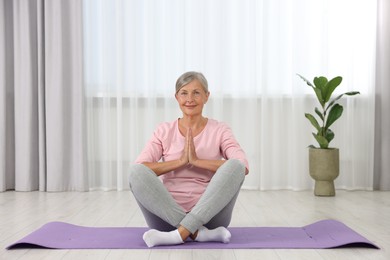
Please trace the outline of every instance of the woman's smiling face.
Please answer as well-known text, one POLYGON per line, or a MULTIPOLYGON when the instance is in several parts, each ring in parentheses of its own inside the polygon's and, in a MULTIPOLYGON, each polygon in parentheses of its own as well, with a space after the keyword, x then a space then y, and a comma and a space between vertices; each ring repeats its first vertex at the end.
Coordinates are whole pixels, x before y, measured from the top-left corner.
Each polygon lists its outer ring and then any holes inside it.
POLYGON ((201 84, 198 80, 194 80, 189 83, 181 88, 176 94, 175 96, 183 113, 184 114, 190 116, 201 115, 202 113, 204 104, 207 102, 209 96, 209 92, 206 92, 201 84))

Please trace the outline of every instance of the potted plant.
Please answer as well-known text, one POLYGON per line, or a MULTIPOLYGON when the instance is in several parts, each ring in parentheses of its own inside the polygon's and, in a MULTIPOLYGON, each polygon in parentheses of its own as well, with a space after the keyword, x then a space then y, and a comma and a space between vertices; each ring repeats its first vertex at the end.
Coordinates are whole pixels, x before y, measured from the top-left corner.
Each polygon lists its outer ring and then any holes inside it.
POLYGON ((341 94, 334 98, 332 98, 332 94, 342 81, 342 77, 338 76, 328 81, 328 78, 322 76, 313 78, 313 84, 305 78, 298 74, 314 91, 321 108, 315 107, 314 111, 319 119, 318 121, 315 116, 309 113, 305 113, 305 116, 317 131, 312 133, 319 146, 318 148, 313 145, 309 145, 309 171, 311 176, 315 181, 314 194, 318 196, 335 196, 334 180, 339 176, 339 149, 335 148, 329 147, 329 143, 334 139, 335 133, 329 128, 333 123, 340 118, 343 112, 343 106, 336 102, 345 95, 352 96, 352 95, 361 94, 357 91, 352 91, 341 94))

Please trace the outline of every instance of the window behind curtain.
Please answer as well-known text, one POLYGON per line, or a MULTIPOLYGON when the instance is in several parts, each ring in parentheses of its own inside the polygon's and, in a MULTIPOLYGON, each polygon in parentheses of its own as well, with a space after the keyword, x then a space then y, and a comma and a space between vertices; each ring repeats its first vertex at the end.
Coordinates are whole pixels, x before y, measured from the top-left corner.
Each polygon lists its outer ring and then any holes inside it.
POLYGON ((210 81, 211 90, 222 95, 245 96, 259 95, 263 93, 276 95, 296 93, 310 93, 310 89, 297 86, 296 73, 300 73, 310 78, 319 75, 334 76, 343 75, 348 84, 365 92, 369 87, 365 78, 373 63, 375 40, 375 1, 365 0, 320 1, 316 0, 276 1, 236 0, 190 1, 172 0, 122 1, 84 0, 84 14, 85 48, 85 73, 88 92, 94 95, 108 95, 119 92, 125 95, 147 96, 152 95, 164 96, 171 95, 175 80, 183 71, 192 70, 202 71, 210 81))
POLYGON ((349 173, 339 175, 337 186, 348 188, 369 188, 372 172, 373 98, 375 58, 376 1, 370 0, 178 0, 84 0, 85 69, 85 82, 88 99, 88 144, 92 187, 117 188, 126 188, 128 164, 135 159, 159 122, 173 120, 181 115, 173 96, 175 81, 185 71, 194 70, 203 72, 208 79, 211 96, 205 108, 206 116, 228 122, 247 154, 250 162, 251 172, 246 179, 244 187, 266 189, 303 189, 311 187, 311 181, 307 174, 306 147, 314 142, 311 135, 312 127, 303 115, 313 110, 315 99, 314 93, 295 73, 301 74, 311 80, 316 76, 323 75, 328 77, 343 76, 343 83, 335 92, 358 90, 362 94, 342 101, 346 108, 342 119, 333 127, 336 134, 333 144, 342 150, 341 171, 349 173))

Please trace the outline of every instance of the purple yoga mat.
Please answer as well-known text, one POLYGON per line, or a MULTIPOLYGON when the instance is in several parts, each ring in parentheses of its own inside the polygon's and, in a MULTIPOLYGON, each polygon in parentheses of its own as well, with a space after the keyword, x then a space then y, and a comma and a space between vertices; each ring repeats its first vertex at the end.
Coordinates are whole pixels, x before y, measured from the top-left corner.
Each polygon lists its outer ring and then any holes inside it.
MULTIPOLYGON (((226 244, 215 242, 202 243, 190 241, 180 245, 172 246, 160 246, 154 248, 198 249, 246 249, 267 248, 271 249, 304 248, 333 248, 346 246, 378 248, 377 246, 342 223, 334 220, 324 220, 302 227, 229 227, 232 237, 230 243, 226 244)), ((50 222, 13 244, 6 249, 25 248, 77 249, 148 249, 141 236, 148 228, 134 227, 86 227, 78 226, 61 222, 50 222)))

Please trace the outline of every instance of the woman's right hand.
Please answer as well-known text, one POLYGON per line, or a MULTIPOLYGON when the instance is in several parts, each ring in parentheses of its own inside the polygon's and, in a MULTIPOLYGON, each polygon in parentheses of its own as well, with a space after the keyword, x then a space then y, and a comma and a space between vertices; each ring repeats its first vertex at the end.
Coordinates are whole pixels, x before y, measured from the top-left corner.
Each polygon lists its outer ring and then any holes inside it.
POLYGON ((152 170, 159 176, 171 171, 175 170, 181 167, 188 165, 190 161, 190 145, 192 141, 191 137, 192 138, 190 129, 187 129, 185 137, 185 142, 181 157, 178 159, 172 161, 156 162, 144 162, 143 164, 148 167, 152 170))
POLYGON ((191 136, 190 129, 187 129, 185 139, 185 143, 184 148, 183 150, 181 158, 180 156, 180 161, 182 166, 187 165, 189 162, 189 151, 191 136))

